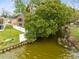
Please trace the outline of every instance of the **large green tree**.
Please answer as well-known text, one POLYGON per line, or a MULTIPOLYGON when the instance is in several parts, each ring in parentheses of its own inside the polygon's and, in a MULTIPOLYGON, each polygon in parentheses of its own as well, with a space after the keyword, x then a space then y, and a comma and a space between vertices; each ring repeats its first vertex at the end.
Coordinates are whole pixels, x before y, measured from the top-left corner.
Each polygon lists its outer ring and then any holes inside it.
POLYGON ((43 37, 47 37, 52 34, 53 35, 55 35, 57 31, 62 30, 61 27, 65 25, 67 21, 68 23, 69 19, 71 16, 73 12, 72 8, 71 8, 60 2, 56 1, 55 2, 51 1, 45 1, 45 3, 41 4, 37 7, 36 8, 35 13, 34 14, 30 14, 30 12, 27 16, 26 14, 26 18, 25 23, 26 21, 25 26, 26 30, 28 30, 28 34, 27 32, 26 35, 28 38, 34 38, 43 37))

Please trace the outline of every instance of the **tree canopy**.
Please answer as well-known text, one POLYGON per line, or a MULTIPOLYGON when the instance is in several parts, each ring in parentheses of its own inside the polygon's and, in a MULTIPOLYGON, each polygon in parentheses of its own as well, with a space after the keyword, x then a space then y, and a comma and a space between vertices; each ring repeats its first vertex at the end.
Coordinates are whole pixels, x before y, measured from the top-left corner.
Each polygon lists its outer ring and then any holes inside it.
POLYGON ((21 13, 24 14, 26 10, 26 5, 23 0, 13 0, 15 4, 15 11, 13 12, 17 13, 21 13))
POLYGON ((40 4, 39 6, 38 4, 38 8, 37 6, 34 14, 30 14, 30 12, 27 16, 26 14, 25 20, 26 18, 25 23, 26 21, 25 26, 26 30, 28 30, 28 34, 27 32, 26 35, 28 38, 34 38, 43 37, 47 37, 52 34, 52 35, 56 34, 57 31, 61 30, 61 27, 65 25, 67 21, 68 23, 69 19, 71 16, 73 12, 73 9, 58 1, 54 1, 56 2, 49 0, 51 1, 47 0, 49 1, 45 1, 45 2, 40 4))

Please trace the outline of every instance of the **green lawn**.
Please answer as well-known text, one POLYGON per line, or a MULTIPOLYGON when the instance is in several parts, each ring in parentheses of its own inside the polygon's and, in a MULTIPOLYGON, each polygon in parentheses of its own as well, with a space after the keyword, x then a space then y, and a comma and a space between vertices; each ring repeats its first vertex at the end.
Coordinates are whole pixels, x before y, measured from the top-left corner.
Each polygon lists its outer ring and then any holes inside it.
POLYGON ((71 31, 71 35, 77 39, 79 39, 79 27, 73 27, 69 30, 71 31))
POLYGON ((3 48, 7 46, 11 46, 11 45, 19 43, 19 35, 21 32, 13 28, 11 27, 13 26, 7 25, 4 30, 5 31, 0 31, 0 43, 3 42, 5 43, 0 44, 0 48, 3 48))

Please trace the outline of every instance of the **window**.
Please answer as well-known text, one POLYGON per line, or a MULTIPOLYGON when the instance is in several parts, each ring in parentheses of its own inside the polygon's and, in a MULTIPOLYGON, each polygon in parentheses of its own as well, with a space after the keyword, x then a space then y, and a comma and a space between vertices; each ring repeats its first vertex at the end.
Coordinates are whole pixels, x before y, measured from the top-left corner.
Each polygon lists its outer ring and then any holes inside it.
POLYGON ((0 25, 0 29, 3 29, 3 25, 0 25))
POLYGON ((1 25, 0 28, 1 30, 1 25))
POLYGON ((19 26, 22 26, 22 23, 19 23, 19 26))
POLYGON ((21 22, 24 20, 21 18, 19 18, 18 21, 21 22))

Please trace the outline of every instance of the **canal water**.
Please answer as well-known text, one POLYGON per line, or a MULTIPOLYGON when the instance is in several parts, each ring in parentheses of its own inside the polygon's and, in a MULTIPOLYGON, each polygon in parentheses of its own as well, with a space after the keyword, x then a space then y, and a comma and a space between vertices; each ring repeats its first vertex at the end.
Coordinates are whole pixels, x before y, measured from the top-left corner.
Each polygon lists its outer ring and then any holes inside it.
POLYGON ((73 54, 66 51, 68 50, 66 50, 58 44, 55 40, 51 39, 42 39, 40 40, 39 40, 31 44, 28 44, 24 46, 10 51, 2 54, 0 54, 0 59, 76 59, 76 57, 72 55, 73 54))

